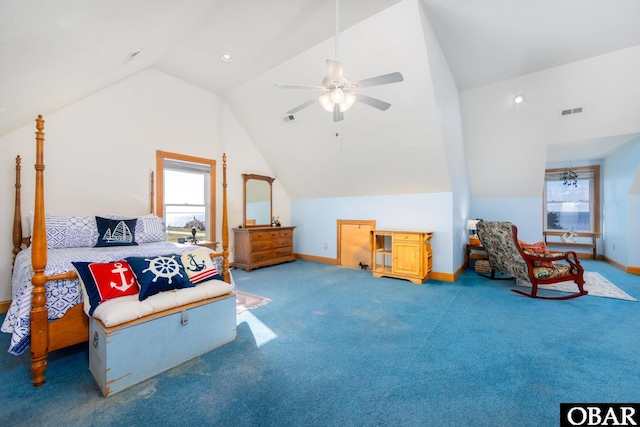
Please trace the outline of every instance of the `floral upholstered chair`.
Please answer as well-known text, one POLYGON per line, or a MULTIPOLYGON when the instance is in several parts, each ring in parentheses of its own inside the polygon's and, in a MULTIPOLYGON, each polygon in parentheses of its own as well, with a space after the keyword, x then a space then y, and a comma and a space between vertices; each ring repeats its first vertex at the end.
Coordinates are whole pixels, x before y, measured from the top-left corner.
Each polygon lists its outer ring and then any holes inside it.
POLYGON ((584 288, 584 269, 580 264, 575 252, 571 251, 563 253, 535 253, 533 248, 524 249, 517 237, 517 227, 509 222, 494 222, 480 221, 477 225, 477 231, 481 242, 485 249, 492 269, 491 278, 496 278, 494 272, 498 271, 515 279, 520 279, 531 283, 532 289, 530 293, 514 289, 513 291, 533 298, 556 299, 568 299, 582 296, 588 293, 584 288), (578 292, 557 297, 543 296, 537 294, 539 285, 543 286, 564 281, 573 281, 577 284, 578 292))

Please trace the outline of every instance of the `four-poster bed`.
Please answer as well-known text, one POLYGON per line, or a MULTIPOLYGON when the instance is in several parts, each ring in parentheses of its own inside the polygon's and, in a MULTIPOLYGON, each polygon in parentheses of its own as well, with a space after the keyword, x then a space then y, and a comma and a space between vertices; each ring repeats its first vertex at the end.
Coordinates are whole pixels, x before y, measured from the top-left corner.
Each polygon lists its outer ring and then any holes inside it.
MULTIPOLYGON (((36 126, 35 198, 31 237, 23 237, 20 191, 20 178, 21 160, 19 155, 16 160, 16 187, 13 233, 14 278, 12 282, 12 305, 2 326, 4 332, 18 334, 21 323, 24 328, 23 335, 11 340, 18 353, 30 344, 32 381, 35 387, 44 384, 48 352, 88 341, 89 337, 89 320, 85 297, 85 304, 80 303, 79 279, 75 270, 50 272, 62 264, 56 257, 58 252, 74 252, 74 261, 114 261, 125 257, 113 252, 116 248, 103 248, 62 246, 63 249, 50 249, 47 240, 47 224, 55 221, 45 214, 44 189, 44 120, 38 115, 36 126), (65 291, 78 299, 69 298, 71 307, 65 307, 64 313, 52 314, 55 309, 48 304, 47 296, 60 291, 51 291, 47 288, 63 284, 69 286, 70 281, 75 281, 75 288, 67 287, 65 291), (32 273, 29 284, 19 283, 16 277, 18 270, 32 273), (20 304, 16 299, 20 297, 24 300, 20 304)), ((234 305, 233 318, 233 338, 235 338, 235 297, 232 277, 229 271, 226 166, 226 155, 223 155, 222 253, 216 253, 206 249, 222 278, 229 285, 224 294, 215 296, 208 295, 209 302, 221 298, 233 298, 234 305)), ((153 240, 130 248, 135 256, 160 256, 169 244, 176 253, 187 253, 192 247, 153 240)), ((148 221, 161 218, 137 217, 138 224, 148 221)), ((151 180, 151 201, 153 210, 153 174, 151 180)), ((161 317, 162 313, 154 313, 155 318, 161 317)))

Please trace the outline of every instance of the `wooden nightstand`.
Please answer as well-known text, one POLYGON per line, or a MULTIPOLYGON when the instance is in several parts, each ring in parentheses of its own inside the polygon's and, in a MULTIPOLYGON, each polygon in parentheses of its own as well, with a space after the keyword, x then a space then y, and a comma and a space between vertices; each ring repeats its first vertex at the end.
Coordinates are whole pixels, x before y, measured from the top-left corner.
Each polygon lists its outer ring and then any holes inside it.
MULTIPOLYGON (((473 245, 469 243, 466 244, 464 263, 467 268, 469 267, 471 251, 481 251, 486 253, 485 248, 481 245, 473 245)), ((486 259, 486 255, 482 255, 480 253, 478 259, 486 259)))
POLYGON ((216 250, 219 243, 220 242, 203 241, 199 241, 195 244, 188 241, 187 241, 183 244, 206 247, 211 249, 215 251, 216 250))

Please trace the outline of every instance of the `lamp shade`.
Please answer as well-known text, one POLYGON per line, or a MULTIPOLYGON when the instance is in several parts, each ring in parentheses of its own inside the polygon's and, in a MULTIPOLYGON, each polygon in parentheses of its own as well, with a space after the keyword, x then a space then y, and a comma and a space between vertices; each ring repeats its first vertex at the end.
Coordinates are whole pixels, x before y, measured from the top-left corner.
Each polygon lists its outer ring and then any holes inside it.
POLYGON ((473 230, 473 231, 477 230, 477 222, 478 224, 479 220, 468 220, 467 225, 467 229, 469 230, 473 230))

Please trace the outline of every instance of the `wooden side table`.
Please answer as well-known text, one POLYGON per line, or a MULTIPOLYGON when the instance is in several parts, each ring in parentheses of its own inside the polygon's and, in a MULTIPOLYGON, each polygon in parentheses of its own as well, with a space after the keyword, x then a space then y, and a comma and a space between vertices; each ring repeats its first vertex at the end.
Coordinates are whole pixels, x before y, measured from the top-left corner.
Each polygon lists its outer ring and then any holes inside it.
POLYGON ((481 251, 486 253, 486 252, 485 248, 481 245, 473 245, 469 243, 467 243, 465 249, 465 254, 464 263, 466 268, 470 267, 469 266, 471 251, 481 251))
POLYGON ((215 251, 217 250, 217 245, 218 247, 219 242, 205 241, 199 241, 195 244, 188 241, 183 244, 206 247, 215 251))

